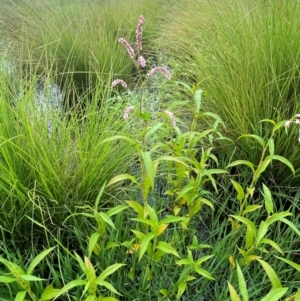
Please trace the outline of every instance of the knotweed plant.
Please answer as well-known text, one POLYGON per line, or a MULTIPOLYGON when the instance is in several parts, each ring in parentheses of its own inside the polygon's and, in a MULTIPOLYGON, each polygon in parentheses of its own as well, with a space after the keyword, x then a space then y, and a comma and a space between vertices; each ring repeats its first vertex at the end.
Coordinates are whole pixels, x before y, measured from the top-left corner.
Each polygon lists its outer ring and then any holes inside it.
MULTIPOLYGON (((271 282, 271 291, 261 300, 267 300, 278 301, 287 291, 289 287, 282 287, 282 284, 275 270, 264 258, 272 252, 280 253, 281 257, 275 256, 293 266, 294 263, 283 258, 284 252, 279 245, 279 241, 272 237, 271 233, 275 223, 284 224, 291 228, 300 237, 300 232, 297 228, 287 217, 292 216, 292 213, 288 211, 277 212, 270 189, 263 182, 261 192, 263 199, 263 205, 257 203, 253 197, 257 190, 257 183, 267 168, 271 166, 273 161, 277 160, 289 167, 293 174, 296 174, 293 165, 285 158, 275 154, 275 148, 274 137, 280 129, 289 127, 291 123, 300 124, 298 113, 293 119, 276 123, 272 120, 262 120, 272 125, 272 131, 270 137, 265 141, 263 138, 256 135, 243 135, 239 138, 251 138, 256 140, 262 147, 262 153, 258 166, 247 160, 237 160, 229 164, 228 168, 239 165, 245 165, 251 169, 252 174, 252 178, 249 185, 245 189, 237 182, 231 179, 231 181, 237 193, 236 197, 239 203, 239 213, 230 215, 229 220, 232 226, 233 233, 244 231, 244 238, 241 244, 237 247, 239 255, 231 256, 229 258, 232 269, 236 270, 240 292, 244 301, 250 300, 245 280, 242 272, 241 267, 249 268, 250 264, 258 261, 271 282), (266 218, 262 218, 258 219, 254 213, 260 212, 266 214, 266 218), (239 260, 240 256, 243 259, 239 260)), ((241 300, 236 291, 228 280, 229 291, 232 301, 239 301, 241 300)), ((296 298, 299 299, 300 295, 296 298)))
MULTIPOLYGON (((201 112, 201 90, 184 85, 195 100, 195 107, 189 131, 183 132, 180 128, 181 121, 171 110, 157 111, 148 111, 146 102, 149 101, 145 95, 146 82, 155 75, 162 76, 167 80, 171 80, 171 72, 165 67, 157 65, 144 74, 148 64, 142 53, 142 32, 145 18, 141 15, 137 25, 135 46, 131 45, 126 39, 120 37, 119 42, 123 45, 138 72, 138 78, 141 88, 137 96, 138 104, 131 103, 125 108, 123 113, 124 123, 130 126, 131 136, 114 136, 105 140, 105 142, 116 140, 126 140, 133 146, 137 154, 141 174, 120 174, 111 179, 107 185, 108 187, 127 180, 137 187, 141 194, 141 200, 125 200, 128 206, 136 217, 131 219, 135 226, 131 231, 134 237, 125 243, 128 249, 127 253, 132 255, 134 264, 140 267, 142 261, 147 268, 147 279, 150 281, 155 270, 162 267, 158 264, 164 256, 180 259, 174 263, 183 268, 174 285, 160 288, 161 295, 172 299, 176 293, 177 301, 186 291, 189 284, 200 276, 210 280, 214 280, 213 276, 201 267, 204 262, 210 259, 213 255, 206 255, 200 258, 195 258, 191 251, 195 246, 186 247, 187 257, 173 246, 181 240, 177 234, 177 240, 172 240, 167 229, 181 229, 183 235, 187 231, 193 217, 201 211, 203 205, 207 205, 213 209, 213 204, 207 197, 203 197, 209 193, 204 189, 205 182, 209 182, 217 189, 214 178, 215 174, 226 173, 225 170, 210 168, 209 160, 213 166, 218 166, 218 160, 213 153, 213 147, 205 147, 218 133, 217 127, 221 121, 216 115, 201 112), (169 210, 163 215, 149 203, 150 195, 154 192, 157 179, 164 177, 166 185, 164 193, 169 197, 169 210), (212 128, 199 132, 195 131, 195 125, 200 118, 207 115, 216 120, 212 128)), ((128 90, 127 84, 121 79, 115 79, 111 85, 112 89, 119 85, 128 90)), ((196 249, 209 248, 208 245, 197 244, 196 249)), ((130 277, 134 278, 135 273, 130 269, 130 277)), ((127 90, 129 95, 131 91, 127 90)))

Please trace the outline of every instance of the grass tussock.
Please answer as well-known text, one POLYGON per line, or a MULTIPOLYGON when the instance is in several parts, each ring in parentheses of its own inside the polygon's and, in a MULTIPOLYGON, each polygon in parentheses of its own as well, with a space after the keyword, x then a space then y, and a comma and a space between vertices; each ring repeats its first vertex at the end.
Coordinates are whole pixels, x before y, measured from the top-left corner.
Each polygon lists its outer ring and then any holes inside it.
POLYGON ((110 1, 94 0, 92 1, 53 1, 49 4, 49 1, 10 1, 2 7, 1 25, 6 43, 11 46, 11 53, 15 61, 21 60, 20 65, 24 68, 29 65, 36 65, 40 73, 51 72, 57 77, 56 81, 61 87, 69 86, 72 80, 74 89, 80 94, 86 93, 97 85, 102 86, 107 86, 112 76, 121 77, 125 80, 129 80, 134 72, 133 65, 127 57, 127 53, 118 41, 121 36, 130 41, 135 39, 135 21, 141 13, 148 19, 144 31, 144 49, 151 49, 150 39, 156 36, 158 32, 158 24, 163 8, 160 0, 142 1, 133 0, 127 1, 110 1))
MULTIPOLYGON (((185 71, 178 76, 190 80, 205 90, 206 96, 203 102, 204 108, 211 110, 220 115, 227 125, 227 135, 237 142, 225 150, 229 159, 235 149, 234 158, 241 157, 257 162, 261 147, 250 139, 236 139, 241 135, 250 133, 265 137, 270 133, 270 127, 265 123, 259 122, 264 119, 284 120, 290 118, 299 112, 299 69, 300 49, 298 40, 300 10, 298 1, 246 1, 232 0, 228 2, 199 0, 180 3, 170 12, 167 22, 163 26, 160 43, 170 57, 174 58, 178 69, 185 71)), ((288 136, 283 131, 276 143, 276 149, 278 153, 290 159, 297 169, 299 169, 299 149, 297 145, 298 136, 294 128, 292 133, 288 136)), ((273 176, 278 183, 291 176, 290 171, 274 165, 273 176)))
POLYGON ((300 290, 295 271, 299 271, 299 189, 293 186, 298 177, 288 179, 289 175, 298 171, 296 136, 299 130, 298 101, 298 54, 297 33, 298 3, 275 0, 230 0, 225 3, 213 0, 165 1, 112 0, 108 1, 14 1, 4 1, 0 7, 3 41, 0 62, 0 300, 52 301, 56 300, 115 301, 150 300, 169 301, 229 301, 252 300, 281 301, 300 300, 300 290), (125 47, 118 42, 119 37, 125 37, 139 54, 130 58, 125 47), (159 44, 150 41, 160 34, 159 44), (287 118, 291 127, 285 128, 287 118))

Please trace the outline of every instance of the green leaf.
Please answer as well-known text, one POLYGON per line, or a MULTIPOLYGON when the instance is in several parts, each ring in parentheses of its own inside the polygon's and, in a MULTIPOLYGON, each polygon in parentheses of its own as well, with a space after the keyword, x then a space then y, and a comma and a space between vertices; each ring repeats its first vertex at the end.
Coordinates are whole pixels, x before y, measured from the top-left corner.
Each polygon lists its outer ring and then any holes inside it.
POLYGON ((144 207, 139 203, 135 201, 126 201, 126 202, 130 207, 134 209, 134 211, 138 214, 138 218, 143 218, 144 216, 144 207))
POLYGON ((84 262, 83 261, 80 257, 76 252, 74 252, 75 254, 76 259, 80 266, 82 270, 86 275, 87 273, 87 269, 84 262))
POLYGON ((159 222, 159 225, 163 224, 167 224, 172 223, 184 221, 186 218, 183 217, 169 216, 159 222))
POLYGON ((147 140, 156 132, 165 124, 161 122, 160 122, 158 123, 154 126, 149 129, 145 135, 145 140, 147 140))
POLYGON ((16 279, 11 277, 4 276, 0 276, 0 283, 11 283, 16 281, 16 279))
POLYGON ((56 297, 58 294, 60 290, 58 289, 53 288, 53 285, 51 284, 47 286, 43 292, 39 300, 40 301, 47 301, 56 297))
POLYGON ((101 301, 119 301, 119 300, 113 297, 105 297, 97 300, 101 301))
POLYGON ((177 299, 177 300, 182 296, 186 289, 187 285, 185 281, 181 281, 178 286, 177 299))
POLYGON ((89 240, 88 247, 88 257, 91 257, 91 255, 95 247, 100 236, 100 233, 98 232, 94 232, 91 236, 89 240))
POLYGON ((118 264, 114 264, 105 269, 100 275, 97 279, 97 281, 101 281, 100 282, 104 280, 110 275, 114 273, 114 272, 126 264, 122 264, 116 263, 118 264))
POLYGON ((48 255, 51 251, 55 249, 55 247, 54 247, 47 249, 42 252, 33 259, 29 266, 27 270, 27 274, 30 275, 32 275, 34 268, 48 255))
POLYGON ((74 280, 68 283, 61 289, 59 291, 55 297, 54 300, 58 299, 57 298, 65 293, 71 289, 78 286, 85 286, 87 282, 86 280, 77 279, 75 280, 74 280))
POLYGON ((156 225, 158 225, 158 218, 155 210, 152 208, 147 204, 145 204, 145 206, 149 214, 149 217, 152 222, 156 225))
POLYGON ((208 206, 213 210, 214 210, 214 206, 211 201, 210 201, 205 198, 200 198, 196 200, 199 201, 204 204, 208 206))
POLYGON ((264 120, 260 120, 260 122, 268 122, 274 125, 275 127, 275 121, 270 119, 262 119, 264 120))
POLYGON ((201 268, 197 267, 194 268, 195 272, 204 277, 211 280, 215 280, 215 278, 207 271, 201 268))
POLYGON ((271 246, 283 255, 284 254, 282 250, 277 243, 276 243, 272 240, 266 238, 262 238, 260 242, 260 243, 269 244, 271 246))
POLYGON ((148 247, 150 242, 155 236, 155 234, 153 233, 149 233, 146 235, 145 236, 141 242, 141 246, 139 252, 139 263, 142 258, 148 247))
POLYGON ((156 247, 157 249, 161 250, 165 253, 172 254, 177 257, 180 258, 179 254, 178 253, 175 248, 172 247, 171 244, 161 241, 160 241, 156 247))
POLYGON ((121 294, 117 292, 117 291, 111 283, 110 285, 110 283, 103 280, 99 281, 97 278, 97 281, 96 281, 98 285, 103 286, 112 292, 116 294, 121 295, 121 294))
POLYGON ((296 262, 294 262, 290 260, 286 259, 276 256, 275 257, 285 262, 294 268, 299 272, 300 272, 300 265, 295 263, 296 262))
POLYGON ((19 291, 16 296, 14 300, 15 301, 23 301, 25 299, 26 295, 27 292, 25 291, 19 291))
POLYGON ((269 216, 266 220, 266 224, 267 222, 269 226, 275 222, 280 220, 280 219, 285 217, 287 216, 291 216, 292 214, 290 212, 286 211, 282 212, 280 212, 276 213, 271 216, 269 216))
POLYGON ((146 224, 152 227, 153 228, 157 227, 157 226, 154 222, 149 220, 145 218, 133 218, 130 220, 136 221, 140 223, 146 224))
POLYGON ((239 262, 236 262, 237 270, 238 279, 239 287, 240 292, 243 298, 243 301, 249 301, 249 297, 248 294, 246 282, 240 267, 238 263, 239 262))
POLYGON ((150 182, 150 187, 151 185, 152 190, 154 190, 154 185, 156 174, 157 166, 154 166, 154 165, 151 158, 150 152, 142 152, 142 157, 146 171, 147 176, 150 182))
POLYGON ((178 195, 175 200, 176 201, 180 199, 185 196, 188 196, 188 192, 189 192, 195 189, 195 186, 192 184, 193 185, 189 184, 187 185, 181 189, 181 190, 178 194, 178 195))
POLYGON ((239 165, 245 165, 249 167, 250 167, 250 168, 254 174, 254 167, 253 163, 249 162, 251 161, 243 160, 237 160, 233 162, 228 165, 227 164, 227 168, 239 165))
POLYGON ((105 249, 106 250, 113 248, 118 247, 121 245, 113 241, 110 241, 106 244, 105 249))
POLYGON ((202 263, 215 256, 213 255, 206 255, 202 257, 195 262, 195 266, 196 265, 200 266, 202 263))
POLYGON ((256 237, 256 228, 254 223, 248 219, 244 217, 236 215, 229 215, 232 217, 246 225, 247 227, 251 228, 253 235, 253 237, 256 237))
POLYGON ((298 288, 295 299, 294 301, 300 301, 300 289, 298 288))
POLYGON ((256 236, 252 229, 253 228, 247 227, 246 234, 246 244, 247 248, 251 248, 253 244, 255 236, 256 236))
POLYGON ((272 288, 275 289, 282 288, 281 282, 280 281, 276 273, 272 267, 266 262, 264 260, 258 259, 257 259, 260 263, 268 276, 272 284, 272 288))
POLYGON ((272 290, 265 296, 265 297, 260 300, 261 301, 277 301, 287 292, 288 288, 280 288, 272 290))
POLYGON ((265 146, 265 142, 260 136, 252 134, 243 134, 245 135, 241 135, 238 139, 239 140, 241 138, 252 138, 256 140, 261 144, 262 148, 266 147, 265 146))
POLYGON ((28 281, 44 281, 48 279, 44 279, 31 275, 20 275, 20 278, 25 280, 28 281))
POLYGON ((300 236, 300 232, 294 224, 290 221, 285 218, 281 217, 279 219, 280 221, 285 223, 286 224, 293 230, 294 230, 295 234, 296 232, 298 236, 300 236))
POLYGON ((110 217, 119 213, 127 209, 129 207, 126 205, 120 205, 112 208, 108 211, 106 213, 107 216, 110 217))
POLYGON ((286 120, 276 123, 272 131, 272 135, 273 134, 279 129, 283 127, 287 120, 286 120))
POLYGON ((132 144, 135 148, 137 151, 139 155, 141 150, 137 142, 134 140, 128 137, 120 135, 116 135, 105 139, 100 143, 102 144, 108 142, 114 141, 117 140, 117 141, 121 140, 125 140, 132 144))
POLYGON ((176 260, 176 265, 182 266, 180 265, 193 265, 193 261, 189 259, 182 259, 177 261, 176 260))
POLYGON ((135 230, 131 230, 140 241, 142 241, 144 239, 145 235, 145 234, 139 231, 135 230))
POLYGON ((247 213, 252 212, 261 208, 263 206, 261 205, 248 205, 243 212, 243 216, 244 215, 247 213))
POLYGON ((266 169, 270 163, 271 161, 271 159, 264 158, 266 159, 262 162, 261 163, 256 170, 254 174, 253 180, 256 181, 260 176, 266 169))
POLYGON ((95 203, 95 208, 97 209, 101 198, 105 188, 106 184, 106 181, 102 186, 97 196, 95 203))
POLYGON ((241 202, 244 198, 245 194, 243 189, 241 185, 237 182, 233 180, 231 180, 231 184, 232 183, 234 187, 237 192, 237 200, 241 202))
POLYGON ((227 281, 229 289, 231 301, 241 301, 241 300, 237 293, 235 289, 230 283, 231 282, 227 281))
POLYGON ((109 216, 107 216, 107 214, 103 212, 99 212, 99 215, 105 223, 109 225, 114 229, 116 230, 115 226, 113 222, 109 216))
POLYGON ((269 152, 272 157, 274 154, 275 149, 274 140, 272 137, 271 139, 269 139, 268 143, 269 143, 268 147, 269 145, 269 152))
POLYGON ((259 246, 259 245, 261 242, 261 241, 264 237, 268 230, 269 224, 264 221, 262 221, 259 227, 256 239, 256 245, 259 246))
POLYGON ((263 196, 264 194, 265 207, 268 214, 269 215, 273 213, 274 213, 273 204, 272 194, 271 193, 267 186, 263 184, 263 192, 264 190, 263 196))
POLYGON ((122 174, 118 175, 112 178, 107 185, 108 188, 110 186, 121 181, 128 180, 129 180, 134 183, 138 185, 139 185, 138 181, 137 181, 136 177, 133 176, 129 174, 122 174))
POLYGON ((266 159, 269 158, 272 160, 277 160, 283 163, 289 167, 294 175, 295 175, 295 171, 293 166, 291 162, 285 158, 281 156, 277 155, 273 155, 271 156, 267 156, 266 159))

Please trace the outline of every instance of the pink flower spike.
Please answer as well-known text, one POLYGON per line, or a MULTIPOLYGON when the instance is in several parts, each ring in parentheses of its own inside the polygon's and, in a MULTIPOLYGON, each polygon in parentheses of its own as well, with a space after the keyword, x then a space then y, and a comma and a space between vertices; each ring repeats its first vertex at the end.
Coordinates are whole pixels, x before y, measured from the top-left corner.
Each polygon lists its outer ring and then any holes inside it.
POLYGON ((151 70, 150 71, 148 74, 148 76, 152 76, 153 74, 157 72, 161 72, 164 73, 164 74, 167 79, 171 79, 171 75, 169 71, 166 68, 162 67, 156 67, 151 70))
POLYGON ((120 37, 119 42, 124 45, 127 50, 127 51, 130 56, 130 57, 134 59, 135 57, 135 53, 133 49, 126 39, 122 38, 121 39, 120 37))
POLYGON ((130 105, 132 106, 128 106, 125 110, 123 116, 124 120, 127 120, 129 116, 129 114, 134 108, 134 106, 130 105))
POLYGON ((171 111, 167 110, 165 110, 164 113, 165 113, 171 118, 172 122, 172 126, 175 127, 176 125, 176 120, 174 115, 171 111))
POLYGON ((143 68, 147 67, 146 66, 146 61, 143 56, 139 56, 138 60, 137 61, 138 65, 142 67, 143 68))
POLYGON ((124 83, 124 81, 120 79, 117 79, 113 81, 111 85, 111 88, 114 88, 116 85, 121 84, 124 89, 127 89, 127 85, 125 81, 124 83))
POLYGON ((136 31, 136 46, 138 50, 142 50, 142 39, 143 25, 145 20, 144 16, 140 15, 137 26, 136 31))

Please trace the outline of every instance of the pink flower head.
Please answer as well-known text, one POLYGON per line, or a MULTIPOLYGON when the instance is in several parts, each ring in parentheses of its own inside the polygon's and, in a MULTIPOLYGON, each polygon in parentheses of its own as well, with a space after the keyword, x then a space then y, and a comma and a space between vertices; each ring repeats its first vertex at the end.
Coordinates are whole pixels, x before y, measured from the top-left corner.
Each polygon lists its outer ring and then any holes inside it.
POLYGON ((164 113, 165 113, 170 117, 172 121, 172 124, 175 128, 176 124, 176 120, 174 115, 171 111, 167 110, 165 110, 164 113))
POLYGON ((116 85, 121 84, 123 88, 127 89, 127 85, 125 81, 124 83, 124 81, 120 79, 117 79, 113 81, 111 85, 111 88, 114 88, 116 85))
POLYGON ((143 68, 147 67, 146 66, 146 61, 143 56, 139 56, 138 60, 137 61, 138 65, 142 67, 143 68))
POLYGON ((132 106, 128 106, 125 110, 123 116, 124 119, 127 120, 129 116, 129 114, 134 108, 134 106, 130 105, 132 106))
POLYGON ((138 50, 142 50, 142 36, 143 28, 143 24, 145 20, 144 16, 140 15, 137 26, 136 31, 136 45, 138 50))
POLYGON ((171 75, 169 71, 166 68, 162 67, 156 67, 151 70, 150 71, 148 74, 148 76, 152 76, 153 74, 157 72, 161 72, 164 73, 164 74, 167 79, 171 79, 171 75))
POLYGON ((127 50, 127 51, 130 56, 130 57, 134 59, 135 57, 135 53, 133 49, 126 39, 122 38, 121 39, 120 37, 119 42, 124 45, 127 50))

